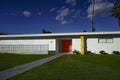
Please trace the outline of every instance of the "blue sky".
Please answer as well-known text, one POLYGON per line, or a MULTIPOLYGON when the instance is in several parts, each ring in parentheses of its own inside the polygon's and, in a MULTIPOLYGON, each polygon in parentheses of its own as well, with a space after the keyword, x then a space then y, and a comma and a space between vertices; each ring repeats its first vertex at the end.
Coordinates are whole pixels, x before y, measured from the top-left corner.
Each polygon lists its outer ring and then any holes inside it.
MULTIPOLYGON (((86 32, 91 32, 91 11, 92 9, 91 0, 0 0, 0 32, 14 33, 33 34, 41 33, 42 31, 40 30, 44 29, 48 30, 54 33, 71 32, 81 32, 84 30, 88 31, 86 32)), ((110 11, 115 1, 116 0, 96 0, 95 7, 95 27, 96 31, 118 31, 120 30, 118 24, 118 22, 116 18, 112 17, 110 11)))

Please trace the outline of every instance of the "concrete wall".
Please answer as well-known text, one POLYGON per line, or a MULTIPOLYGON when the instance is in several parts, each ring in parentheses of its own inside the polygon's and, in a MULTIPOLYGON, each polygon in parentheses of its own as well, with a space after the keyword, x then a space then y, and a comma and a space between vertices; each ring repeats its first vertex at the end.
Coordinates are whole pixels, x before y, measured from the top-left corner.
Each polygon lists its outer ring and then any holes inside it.
POLYGON ((113 38, 113 42, 111 43, 100 43, 98 42, 98 38, 88 38, 87 41, 87 49, 88 51, 92 51, 94 53, 99 54, 99 51, 103 50, 108 53, 111 54, 114 50, 119 51, 120 51, 120 38, 113 38))

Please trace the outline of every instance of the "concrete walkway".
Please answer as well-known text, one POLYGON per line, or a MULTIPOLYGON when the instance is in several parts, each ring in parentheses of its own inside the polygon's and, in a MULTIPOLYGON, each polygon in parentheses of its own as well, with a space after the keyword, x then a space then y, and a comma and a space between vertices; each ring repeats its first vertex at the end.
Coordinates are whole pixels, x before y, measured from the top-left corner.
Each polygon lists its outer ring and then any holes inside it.
POLYGON ((32 62, 18 66, 10 69, 6 70, 0 72, 0 80, 5 80, 17 75, 29 70, 36 67, 48 62, 58 58, 64 55, 65 54, 56 54, 56 55, 46 58, 42 59, 32 62))

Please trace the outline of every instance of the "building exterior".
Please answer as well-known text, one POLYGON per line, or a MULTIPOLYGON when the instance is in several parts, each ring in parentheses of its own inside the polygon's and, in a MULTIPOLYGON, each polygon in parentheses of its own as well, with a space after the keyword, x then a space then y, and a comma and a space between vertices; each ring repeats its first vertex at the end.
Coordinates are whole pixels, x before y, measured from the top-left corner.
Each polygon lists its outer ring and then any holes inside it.
POLYGON ((71 53, 75 50, 77 50, 81 52, 81 54, 83 54, 87 51, 90 51, 97 54, 99 53, 99 51, 103 50, 108 53, 110 54, 114 51, 120 51, 120 33, 119 31, 117 32, 92 32, 74 33, 65 33, 41 34, 34 34, 12 35, 1 35, 0 38, 0 53, 14 53, 35 54, 40 54, 57 53, 71 53))

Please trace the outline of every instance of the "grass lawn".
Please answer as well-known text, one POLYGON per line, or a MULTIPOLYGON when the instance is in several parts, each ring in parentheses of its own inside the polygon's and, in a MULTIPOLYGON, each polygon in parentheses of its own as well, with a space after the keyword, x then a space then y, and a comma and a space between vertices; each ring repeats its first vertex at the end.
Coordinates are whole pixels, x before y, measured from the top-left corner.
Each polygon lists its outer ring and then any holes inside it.
POLYGON ((34 54, 36 55, 32 54, 13 54, 3 53, 5 54, 1 53, 0 54, 0 71, 10 68, 15 67, 15 66, 23 64, 29 62, 33 61, 47 57, 51 56, 50 55, 46 55, 34 54))
POLYGON ((26 72, 22 74, 12 78, 9 80, 120 80, 120 56, 118 55, 66 55, 60 58, 47 63, 43 65, 26 72))

